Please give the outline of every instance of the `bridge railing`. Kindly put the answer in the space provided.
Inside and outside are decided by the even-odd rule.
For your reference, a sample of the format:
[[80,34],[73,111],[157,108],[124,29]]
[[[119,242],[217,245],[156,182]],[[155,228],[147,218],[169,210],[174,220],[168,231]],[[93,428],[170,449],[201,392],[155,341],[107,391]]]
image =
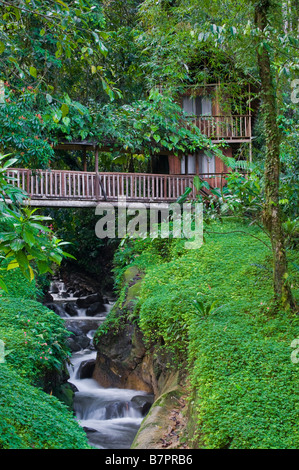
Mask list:
[[[8,169],[8,176],[14,178],[13,184],[24,190],[33,199],[93,200],[115,200],[124,195],[128,200],[135,201],[174,201],[185,192],[186,187],[191,187],[192,191],[189,197],[195,197],[196,191],[193,185],[193,181],[194,175],[170,175],[138,173],[101,173],[58,170],[33,170],[16,168],[18,169]],[[203,173],[198,175],[213,187],[222,187],[225,181],[225,173]]]

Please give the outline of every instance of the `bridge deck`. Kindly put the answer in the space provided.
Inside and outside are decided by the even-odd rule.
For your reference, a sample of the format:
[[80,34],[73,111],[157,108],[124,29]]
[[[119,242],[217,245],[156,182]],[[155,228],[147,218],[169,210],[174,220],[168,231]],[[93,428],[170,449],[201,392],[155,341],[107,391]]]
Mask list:
[[[125,197],[127,202],[141,202],[147,204],[154,202],[174,202],[182,195],[187,187],[192,187],[190,197],[194,199],[196,192],[193,183],[194,175],[169,175],[138,173],[101,173],[77,171],[53,170],[34,170],[15,168],[10,168],[7,175],[14,179],[13,184],[24,190],[29,195],[31,206],[58,207],[90,207],[95,206],[99,203],[105,201],[116,204],[120,197]],[[212,174],[199,174],[200,178],[206,181],[213,187],[223,187],[225,173],[214,173]]]

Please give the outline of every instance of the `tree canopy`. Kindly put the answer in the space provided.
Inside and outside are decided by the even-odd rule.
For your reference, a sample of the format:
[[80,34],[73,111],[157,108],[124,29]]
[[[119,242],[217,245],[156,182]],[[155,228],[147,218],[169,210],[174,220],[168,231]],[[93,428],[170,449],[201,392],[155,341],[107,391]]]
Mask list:
[[299,63],[298,4],[295,0],[283,1],[261,0],[254,2],[223,0],[145,0],[115,1],[79,0],[75,1],[20,0],[16,1],[0,1],[0,78],[2,82],[0,112],[0,148],[7,153],[12,152],[18,159],[18,164],[31,167],[47,167],[51,164],[67,165],[67,158],[56,156],[53,147],[58,141],[87,140],[96,141],[108,148],[102,155],[102,168],[128,169],[132,163],[145,170],[150,156],[162,150],[177,155],[203,148],[211,149],[221,156],[220,151],[190,120],[177,103],[178,96],[187,90],[195,93],[198,88],[213,83],[221,83],[221,94],[231,97],[231,106],[239,107],[244,85],[252,83],[252,96],[261,103],[254,130],[253,159],[260,166],[263,198],[262,222],[270,237],[273,251],[275,292],[280,299],[287,297],[286,304],[291,302],[289,292],[283,292],[287,276],[287,267],[283,242],[283,224],[298,217],[297,206],[298,129],[297,78]]

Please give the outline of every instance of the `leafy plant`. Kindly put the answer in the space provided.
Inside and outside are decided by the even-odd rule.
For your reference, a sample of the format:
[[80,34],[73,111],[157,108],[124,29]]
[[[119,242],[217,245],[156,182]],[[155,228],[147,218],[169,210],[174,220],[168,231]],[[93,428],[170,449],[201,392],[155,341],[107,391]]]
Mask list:
[[[0,232],[0,248],[2,269],[9,270],[19,268],[27,279],[31,281],[34,279],[34,270],[36,269],[41,273],[52,272],[51,263],[61,264],[63,257],[73,257],[65,252],[62,247],[68,244],[55,236],[51,228],[43,224],[45,222],[49,223],[52,219],[51,218],[36,214],[37,209],[32,209],[20,205],[24,200],[26,196],[25,192],[16,188],[9,183],[5,174],[7,169],[15,160],[9,159],[0,170],[0,192],[2,199],[0,203],[1,213],[2,232]],[[2,289],[7,290],[4,281],[0,278],[0,285]],[[6,157],[0,156],[0,164]],[[11,204],[8,203],[10,198]]]
[[203,301],[197,299],[195,300],[194,301],[194,305],[198,313],[204,318],[214,313],[217,309],[215,308],[218,304],[218,301],[215,301],[210,304],[205,305]]
[[9,350],[5,351],[5,345],[4,341],[0,339],[0,363],[4,363],[5,361],[5,356],[9,355],[12,351],[13,350]]

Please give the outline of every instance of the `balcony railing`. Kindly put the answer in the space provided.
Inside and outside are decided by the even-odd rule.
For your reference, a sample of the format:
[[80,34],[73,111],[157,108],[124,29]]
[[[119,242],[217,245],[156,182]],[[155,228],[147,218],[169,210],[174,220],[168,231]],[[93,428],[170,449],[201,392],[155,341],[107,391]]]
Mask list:
[[[100,173],[73,171],[51,170],[9,169],[8,176],[14,178],[13,184],[24,190],[32,200],[48,201],[116,201],[121,197],[126,197],[127,201],[148,202],[169,202],[174,201],[183,194],[187,187],[191,187],[192,191],[188,197],[192,198],[196,196],[196,191],[193,185],[194,175],[168,175],[137,173]],[[225,182],[225,173],[199,174],[201,179],[208,181],[211,187],[222,187]]]
[[251,115],[229,115],[225,116],[217,115],[215,116],[197,116],[193,121],[196,126],[200,128],[201,132],[211,139],[217,140],[221,139],[232,140],[249,140],[251,137]]

